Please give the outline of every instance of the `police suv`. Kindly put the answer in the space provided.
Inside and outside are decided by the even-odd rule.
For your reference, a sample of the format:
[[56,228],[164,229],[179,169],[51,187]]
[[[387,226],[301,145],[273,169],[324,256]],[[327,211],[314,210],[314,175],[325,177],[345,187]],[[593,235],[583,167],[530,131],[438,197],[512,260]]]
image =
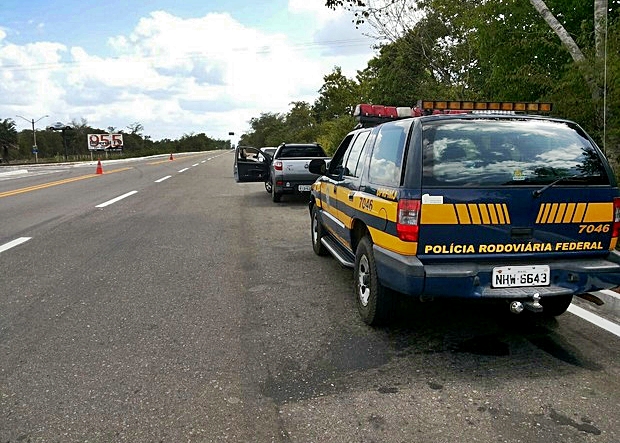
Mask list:
[[526,309],[555,317],[566,311],[575,295],[620,286],[620,254],[615,250],[620,226],[620,195],[612,169],[596,143],[574,122],[526,113],[550,111],[550,103],[423,102],[414,109],[359,104],[355,113],[361,124],[346,136],[329,163],[320,159],[311,161],[310,171],[323,174],[313,185],[310,204],[312,246],[317,255],[333,255],[342,265],[353,268],[355,293],[359,312],[365,322],[374,326],[388,319],[395,292],[427,299],[446,297],[505,300],[514,314]]

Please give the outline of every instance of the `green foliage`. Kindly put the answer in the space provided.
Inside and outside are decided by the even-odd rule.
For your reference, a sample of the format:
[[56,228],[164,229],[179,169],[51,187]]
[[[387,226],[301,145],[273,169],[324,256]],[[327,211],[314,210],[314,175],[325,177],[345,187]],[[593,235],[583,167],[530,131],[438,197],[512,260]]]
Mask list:
[[319,96],[315,101],[313,107],[313,114],[318,123],[338,118],[345,115],[352,115],[355,105],[361,102],[361,92],[359,84],[343,75],[340,67],[336,66],[331,73],[323,77],[324,82],[323,86],[319,89]]
[[442,60],[451,57],[441,53],[441,41],[448,36],[448,28],[435,17],[428,17],[419,23],[404,36],[395,42],[382,46],[378,56],[369,61],[367,68],[358,74],[358,79],[368,101],[372,103],[397,104],[403,106],[413,106],[418,99],[438,97],[445,97],[447,93],[456,83],[452,82],[450,71]]
[[315,142],[319,133],[318,128],[312,107],[307,102],[293,102],[290,111],[285,114],[269,113],[264,113],[259,117],[250,119],[251,130],[240,137],[239,145],[256,147],[277,146],[283,142],[296,143]]
[[[370,60],[366,68],[358,72],[355,80],[347,79],[337,67],[327,76],[312,109],[320,128],[319,141],[331,152],[355,122],[348,116],[356,103],[377,103],[401,106],[413,106],[418,99],[452,99],[554,101],[554,115],[578,121],[604,149],[613,162],[620,164],[620,93],[620,0],[609,0],[608,18],[607,63],[596,59],[593,11],[594,3],[581,0],[546,0],[546,4],[588,59],[587,63],[577,65],[558,37],[528,0],[419,0],[415,4],[425,12],[416,23],[404,25],[399,16],[381,12],[384,6],[407,8],[411,0],[396,0],[389,2],[346,0],[326,0],[326,6],[333,9],[342,8],[356,14],[353,21],[365,20],[372,13],[376,32],[390,38],[389,31],[400,26],[406,30],[401,37],[380,47],[377,56]],[[605,90],[603,75],[605,71],[607,75]]]
[[258,117],[252,118],[249,123],[251,128],[250,132],[243,134],[240,138],[239,145],[256,147],[275,146],[286,140],[285,137],[286,130],[285,126],[285,116],[277,113],[263,113]]
[[355,125],[355,119],[350,115],[342,115],[335,119],[323,121],[320,125],[320,134],[317,139],[317,141],[326,151],[331,157],[336,149],[347,134],[347,133],[351,131]]
[[0,120],[0,157],[4,163],[9,163],[11,156],[11,150],[15,148],[17,144],[17,136],[16,125],[13,119],[5,118],[4,120]]

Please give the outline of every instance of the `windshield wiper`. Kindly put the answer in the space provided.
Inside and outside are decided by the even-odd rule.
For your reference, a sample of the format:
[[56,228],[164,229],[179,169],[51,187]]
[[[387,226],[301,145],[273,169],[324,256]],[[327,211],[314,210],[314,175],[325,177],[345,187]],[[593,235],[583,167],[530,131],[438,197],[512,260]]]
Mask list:
[[577,174],[575,175],[563,176],[552,182],[539,189],[533,191],[531,195],[535,198],[539,197],[543,192],[561,182],[574,179],[584,179],[596,177],[600,177],[600,175]]

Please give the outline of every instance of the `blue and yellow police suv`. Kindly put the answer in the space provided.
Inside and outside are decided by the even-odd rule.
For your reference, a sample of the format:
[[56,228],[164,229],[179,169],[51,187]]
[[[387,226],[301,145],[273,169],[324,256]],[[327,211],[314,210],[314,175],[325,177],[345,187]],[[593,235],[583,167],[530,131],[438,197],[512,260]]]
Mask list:
[[421,102],[418,108],[401,108],[360,104],[355,111],[360,124],[342,141],[331,161],[313,160],[309,170],[323,174],[313,185],[310,206],[313,250],[319,255],[331,254],[343,265],[353,268],[357,305],[364,322],[375,325],[387,320],[395,292],[427,299],[443,297],[504,300],[515,314],[525,309],[553,316],[565,313],[574,295],[620,286],[620,254],[615,250],[620,224],[620,197],[615,177],[603,153],[583,130],[572,121],[532,115],[526,111],[542,113],[552,106],[542,103]]

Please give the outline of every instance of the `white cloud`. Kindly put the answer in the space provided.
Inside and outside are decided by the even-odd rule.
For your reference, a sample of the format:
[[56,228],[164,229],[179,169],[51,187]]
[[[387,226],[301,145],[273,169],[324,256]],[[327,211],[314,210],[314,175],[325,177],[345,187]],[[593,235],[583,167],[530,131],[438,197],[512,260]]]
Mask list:
[[325,0],[289,0],[288,7],[289,11],[296,13],[304,13],[312,16],[321,22],[331,21],[334,17],[343,16],[344,12],[342,8],[338,8],[333,10],[325,6]]
[[343,33],[338,24],[344,16],[329,10],[318,2],[291,0],[290,9],[319,17],[316,37],[324,40],[310,44],[294,42],[281,33],[270,33],[246,27],[226,13],[214,13],[195,18],[184,19],[163,11],[157,11],[140,19],[132,31],[120,34],[107,41],[113,56],[90,54],[80,46],[68,48],[58,43],[40,42],[19,46],[8,42],[6,33],[0,28],[0,94],[5,98],[0,105],[0,116],[11,117],[16,114],[35,117],[50,114],[50,121],[68,121],[85,118],[91,126],[103,128],[110,126],[121,128],[137,121],[144,125],[146,133],[155,138],[177,138],[186,133],[206,132],[211,137],[227,139],[229,130],[239,135],[248,129],[247,121],[263,112],[287,112],[291,101],[305,100],[312,104],[325,76],[336,65],[342,66],[345,73],[363,68],[371,55],[365,42]]

